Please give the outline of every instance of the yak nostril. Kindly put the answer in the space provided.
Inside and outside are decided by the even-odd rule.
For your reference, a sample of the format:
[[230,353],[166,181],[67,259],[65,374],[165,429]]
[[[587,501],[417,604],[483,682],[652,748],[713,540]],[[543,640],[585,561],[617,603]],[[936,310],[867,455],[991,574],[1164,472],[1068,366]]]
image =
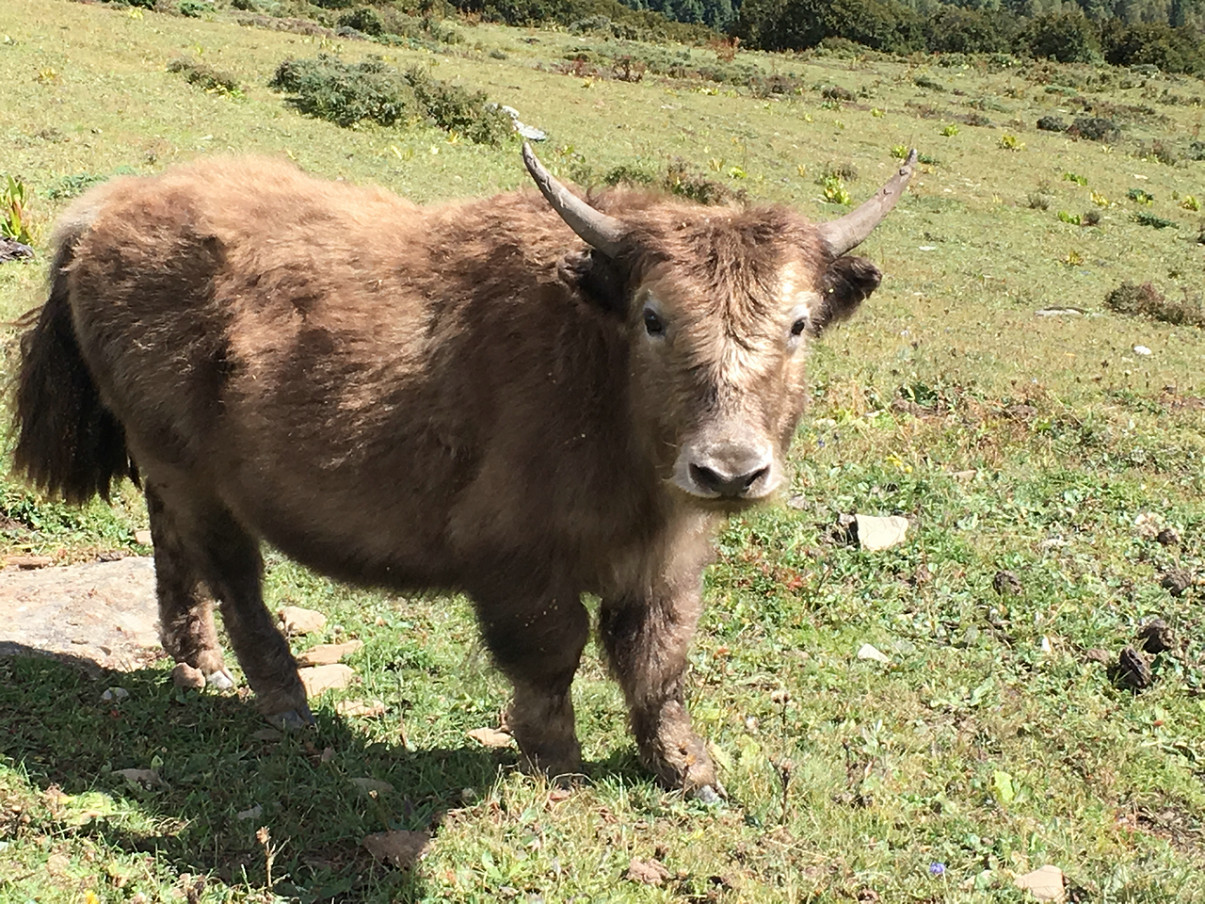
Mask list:
[[689,467],[691,478],[704,491],[724,497],[740,497],[746,495],[757,481],[769,472],[769,464],[754,470],[737,474],[725,474],[709,466],[692,463]]

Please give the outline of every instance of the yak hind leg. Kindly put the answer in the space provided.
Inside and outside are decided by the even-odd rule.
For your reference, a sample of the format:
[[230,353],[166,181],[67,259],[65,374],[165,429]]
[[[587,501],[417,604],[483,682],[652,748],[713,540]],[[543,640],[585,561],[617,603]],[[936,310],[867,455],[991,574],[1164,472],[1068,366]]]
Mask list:
[[157,492],[149,484],[145,492],[152,537],[161,644],[175,661],[200,671],[206,684],[222,690],[234,688],[236,681],[226,667],[215,629],[212,603],[202,588],[173,519],[165,509]]
[[484,638],[498,667],[511,680],[515,694],[505,716],[508,728],[519,746],[523,768],[556,777],[580,772],[581,752],[576,729],[570,688],[589,634],[589,618],[577,592],[523,594],[512,584],[504,595],[496,589],[507,584],[500,580],[488,594],[473,594]]
[[[220,503],[177,492],[169,493],[161,486],[147,492],[155,497],[160,534],[164,537],[165,559],[168,565],[165,585],[173,591],[184,585],[181,577],[186,562],[218,601],[223,621],[239,663],[257,699],[257,707],[273,723],[287,728],[314,722],[295,661],[285,639],[275,625],[262,597],[262,559],[257,538],[246,531]],[[194,605],[186,612],[179,599],[197,600],[194,583],[192,597],[160,597],[161,620],[170,625],[200,625],[190,637],[212,630],[212,615]],[[153,535],[157,550],[160,537]],[[216,638],[210,649],[216,650]]]
[[683,682],[687,664],[687,651],[699,618],[701,604],[697,592],[664,597],[603,599],[598,630],[612,670],[623,690],[629,707],[631,724],[641,758],[667,788],[680,789],[705,802],[715,802],[725,793],[704,740],[693,731],[685,703]]

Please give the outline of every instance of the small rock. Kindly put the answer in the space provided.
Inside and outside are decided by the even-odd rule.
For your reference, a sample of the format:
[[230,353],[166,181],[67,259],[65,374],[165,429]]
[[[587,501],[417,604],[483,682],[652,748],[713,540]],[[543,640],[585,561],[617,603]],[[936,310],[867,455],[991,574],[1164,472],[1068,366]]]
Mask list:
[[1034,313],[1038,316],[1050,317],[1053,316],[1081,316],[1085,314],[1084,310],[1079,308],[1067,306],[1065,307],[1055,307],[1039,309]]
[[278,615],[285,633],[289,635],[304,635],[320,631],[326,624],[327,620],[325,615],[319,612],[298,607],[286,606],[279,610]]
[[21,259],[31,259],[34,255],[34,251],[31,247],[12,238],[6,237],[0,237],[0,263],[4,263]]
[[1147,539],[1155,538],[1162,528],[1160,517],[1157,514],[1149,512],[1139,513],[1135,520],[1134,524],[1140,536]]
[[1158,654],[1174,648],[1174,637],[1170,628],[1162,618],[1155,618],[1140,628],[1137,635],[1145,652],[1152,654]]
[[901,516],[890,516],[884,517],[855,514],[857,539],[861,548],[868,551],[878,551],[902,544],[905,540],[909,525],[908,519]]
[[1112,656],[1107,650],[1099,648],[1093,648],[1085,652],[1085,658],[1089,661],[1096,662],[1107,666],[1112,660]]
[[241,821],[253,820],[257,820],[263,815],[263,806],[258,804],[251,808],[237,813],[236,818]]
[[206,680],[201,670],[193,667],[186,663],[178,663],[173,669],[171,675],[172,682],[176,687],[184,689],[200,689],[205,686]]
[[362,840],[362,844],[374,858],[388,862],[400,869],[411,869],[422,856],[430,840],[430,834],[426,832],[395,830],[369,835]]
[[1181,542],[1181,538],[1175,529],[1169,527],[1161,530],[1156,536],[1156,541],[1165,547],[1179,546]]
[[1180,597],[1192,583],[1192,576],[1185,568],[1173,567],[1160,576],[1160,585],[1175,597]]
[[145,546],[152,546],[152,533],[148,530],[136,530],[134,536],[135,542],[140,545]]
[[994,577],[992,586],[996,593],[1002,596],[1020,594],[1023,588],[1021,583],[1014,573],[1004,570],[997,572]]
[[155,769],[148,769],[128,768],[130,769],[114,770],[114,774],[122,777],[132,786],[136,788],[147,788],[166,787],[166,784]]
[[385,704],[381,701],[370,701],[342,700],[335,705],[336,712],[345,717],[373,717],[383,715],[386,711]]
[[1149,356],[1153,353],[1150,348],[1143,345],[1135,345],[1132,349],[1134,353],[1140,356]]
[[106,702],[119,702],[130,697],[129,691],[124,688],[115,686],[109,688],[103,692],[101,699]]
[[298,666],[309,666],[326,665],[336,663],[345,656],[350,655],[363,647],[363,642],[359,640],[352,640],[344,643],[320,645],[311,648],[301,653],[297,658]]
[[871,660],[886,664],[890,661],[888,657],[874,646],[868,643],[864,643],[857,652],[857,658],[861,660]]
[[632,858],[625,878],[631,881],[645,885],[660,886],[672,875],[667,868],[656,859],[643,860],[638,858]]
[[40,556],[28,555],[26,556],[11,556],[6,559],[6,564],[24,570],[29,570],[47,567],[53,564],[53,557],[45,556]]
[[1110,670],[1110,679],[1115,686],[1122,689],[1130,690],[1136,693],[1151,685],[1153,678],[1149,665],[1140,653],[1130,647],[1125,647],[1119,654],[1117,663]]
[[1058,868],[1051,865],[1046,865],[1038,869],[1018,877],[1014,880],[1014,884],[1020,889],[1027,890],[1038,900],[1060,902],[1065,899],[1064,873]]
[[486,747],[493,748],[503,748],[511,746],[513,739],[509,733],[493,728],[483,727],[468,731],[467,736]]
[[377,795],[394,792],[394,787],[388,782],[372,778],[365,777],[349,779],[350,783],[366,794],[371,795],[375,793]]
[[342,664],[329,664],[298,669],[308,697],[315,697],[326,691],[346,688],[353,680],[355,673],[350,667]]

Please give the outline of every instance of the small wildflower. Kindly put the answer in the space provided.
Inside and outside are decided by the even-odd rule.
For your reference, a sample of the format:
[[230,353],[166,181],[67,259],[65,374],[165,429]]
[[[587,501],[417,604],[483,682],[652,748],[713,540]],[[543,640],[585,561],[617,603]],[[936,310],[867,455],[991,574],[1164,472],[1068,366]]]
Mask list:
[[940,862],[932,862],[929,866],[929,871],[932,876],[937,877],[943,876],[946,870],[946,868],[944,864]]

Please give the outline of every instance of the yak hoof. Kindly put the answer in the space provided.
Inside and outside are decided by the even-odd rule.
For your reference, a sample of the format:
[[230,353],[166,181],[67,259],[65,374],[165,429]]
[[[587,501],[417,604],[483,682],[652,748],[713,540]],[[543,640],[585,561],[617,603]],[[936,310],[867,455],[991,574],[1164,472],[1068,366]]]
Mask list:
[[315,725],[315,720],[308,705],[303,704],[300,709],[289,710],[281,713],[266,715],[267,720],[275,727],[283,731],[303,729]]
[[205,675],[205,680],[207,684],[218,690],[225,691],[235,688],[237,683],[228,670],[223,668],[219,670]]

